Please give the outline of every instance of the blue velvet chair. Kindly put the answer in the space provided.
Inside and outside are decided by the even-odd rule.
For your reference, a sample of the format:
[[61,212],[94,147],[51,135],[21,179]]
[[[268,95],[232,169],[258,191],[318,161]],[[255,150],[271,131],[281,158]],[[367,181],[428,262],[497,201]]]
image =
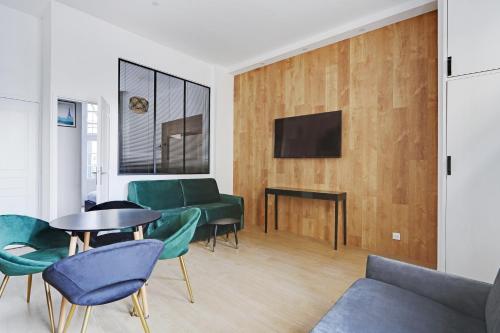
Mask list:
[[164,242],[165,246],[159,259],[161,260],[179,258],[180,264],[188,290],[190,303],[194,303],[194,300],[188,275],[183,256],[188,252],[190,243],[193,238],[196,228],[200,218],[201,212],[200,208],[190,208],[174,218],[158,227],[151,226],[147,235],[146,238],[151,239],[156,239]]
[[[42,272],[46,268],[55,262],[67,256],[70,239],[69,235],[62,231],[50,228],[47,222],[32,217],[17,215],[0,215],[0,271],[5,275],[0,287],[0,297],[1,297],[11,276],[28,276],[27,302],[30,302],[32,279],[32,275]],[[35,250],[19,256],[17,256],[4,249],[10,245],[18,245],[29,246]],[[49,284],[45,284],[45,290],[51,327],[51,331],[54,332],[53,311]]]
[[44,280],[59,291],[72,305],[64,327],[64,333],[68,329],[75,310],[76,306],[87,306],[81,333],[86,332],[88,321],[92,307],[113,302],[131,296],[136,310],[140,318],[144,331],[150,333],[136,294],[148,279],[164,247],[162,242],[155,240],[142,240],[122,242],[94,249],[66,258],[52,265],[45,270],[42,275]]

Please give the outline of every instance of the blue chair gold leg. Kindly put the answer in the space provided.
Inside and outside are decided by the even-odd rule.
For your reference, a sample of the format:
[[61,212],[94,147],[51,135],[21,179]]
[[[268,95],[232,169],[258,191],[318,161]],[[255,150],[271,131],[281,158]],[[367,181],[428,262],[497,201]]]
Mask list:
[[44,284],[45,288],[47,305],[48,308],[49,318],[51,328],[51,332],[54,333],[55,333],[55,325],[54,318],[52,301],[50,289],[50,285],[49,284],[45,282]]
[[189,299],[191,303],[194,303],[194,300],[192,290],[189,279],[183,256],[180,256],[179,258],[182,272],[183,272],[184,279],[186,283],[189,295]]
[[27,303],[31,302],[30,301],[31,292],[32,284],[32,275],[30,274],[29,276],[28,274],[27,291]]
[[67,318],[65,324],[63,331],[63,333],[66,333],[69,327],[75,311],[76,307],[76,305],[74,304],[72,304]]
[[136,294],[132,294],[132,297],[131,295],[134,304],[134,308],[137,309],[139,317],[140,317],[141,323],[143,327],[144,332],[146,333],[150,333],[149,327],[145,319],[143,312]]
[[[139,313],[136,308],[135,303],[133,303],[133,306],[131,312],[130,310],[130,315],[132,316],[139,317]],[[139,301],[142,297],[141,296],[141,289],[139,289],[136,295]],[[140,300],[139,303],[140,305]]]
[[6,275],[5,275],[3,280],[0,286],[0,297],[2,297],[2,296],[7,284],[10,277]]
[[86,308],[83,325],[82,326],[81,333],[86,333],[89,319],[90,318],[90,314],[92,309],[92,306],[87,306]]

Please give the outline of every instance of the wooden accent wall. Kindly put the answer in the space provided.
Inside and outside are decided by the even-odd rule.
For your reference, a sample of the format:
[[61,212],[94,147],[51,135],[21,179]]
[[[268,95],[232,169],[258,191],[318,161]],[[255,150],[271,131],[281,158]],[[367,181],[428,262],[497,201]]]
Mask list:
[[[346,191],[348,195],[348,244],[370,250],[374,252],[432,267],[436,266],[437,246],[437,12],[431,12],[236,76],[234,97],[234,192],[245,197],[246,223],[264,225],[264,186],[281,186]],[[317,113],[336,110],[343,110],[342,158],[290,159],[273,159],[274,119],[284,117]],[[333,202],[281,197],[279,204],[280,229],[322,240],[332,241]],[[273,201],[271,197],[269,209],[269,222],[274,220]],[[392,240],[392,231],[401,233],[401,241]]]

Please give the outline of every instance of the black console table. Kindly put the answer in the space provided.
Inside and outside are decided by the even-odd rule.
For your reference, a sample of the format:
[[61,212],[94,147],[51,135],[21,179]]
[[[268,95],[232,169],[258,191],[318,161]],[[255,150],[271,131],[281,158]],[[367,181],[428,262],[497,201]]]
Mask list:
[[334,221],[334,249],[337,250],[338,226],[338,205],[341,200],[343,204],[343,231],[344,245],[347,245],[347,225],[346,192],[327,191],[323,191],[280,187],[281,188],[269,188],[265,187],[265,231],[267,234],[268,217],[267,219],[268,203],[268,195],[270,194],[275,196],[275,229],[278,230],[278,195],[306,198],[311,199],[329,200],[335,202]]

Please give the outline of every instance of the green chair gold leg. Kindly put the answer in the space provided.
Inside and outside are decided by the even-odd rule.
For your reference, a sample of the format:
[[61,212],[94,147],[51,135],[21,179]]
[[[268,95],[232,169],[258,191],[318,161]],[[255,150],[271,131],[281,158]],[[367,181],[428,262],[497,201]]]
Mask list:
[[28,274],[27,291],[27,303],[31,302],[30,301],[31,292],[32,284],[32,275],[30,274],[29,276]]
[[49,284],[45,282],[44,284],[46,296],[47,306],[48,307],[49,319],[52,333],[55,333],[55,327],[53,310],[52,301]]
[[183,256],[181,256],[179,257],[182,273],[183,271],[184,279],[186,282],[187,287],[189,295],[189,299],[191,303],[194,303],[194,300],[192,290],[189,279]]
[[85,313],[84,321],[82,326],[81,333],[86,333],[89,319],[92,308],[92,306],[87,306]]
[[5,275],[3,280],[0,286],[0,297],[2,297],[4,291],[8,281],[10,277],[6,275]]
[[149,327],[144,317],[144,315],[138,299],[136,294],[132,294],[132,298],[134,305],[135,309],[137,309],[141,322],[143,329],[145,333],[150,333]]
[[63,333],[66,333],[69,327],[74,314],[76,308],[76,304],[72,304],[71,308],[70,309],[69,313],[64,326]]

